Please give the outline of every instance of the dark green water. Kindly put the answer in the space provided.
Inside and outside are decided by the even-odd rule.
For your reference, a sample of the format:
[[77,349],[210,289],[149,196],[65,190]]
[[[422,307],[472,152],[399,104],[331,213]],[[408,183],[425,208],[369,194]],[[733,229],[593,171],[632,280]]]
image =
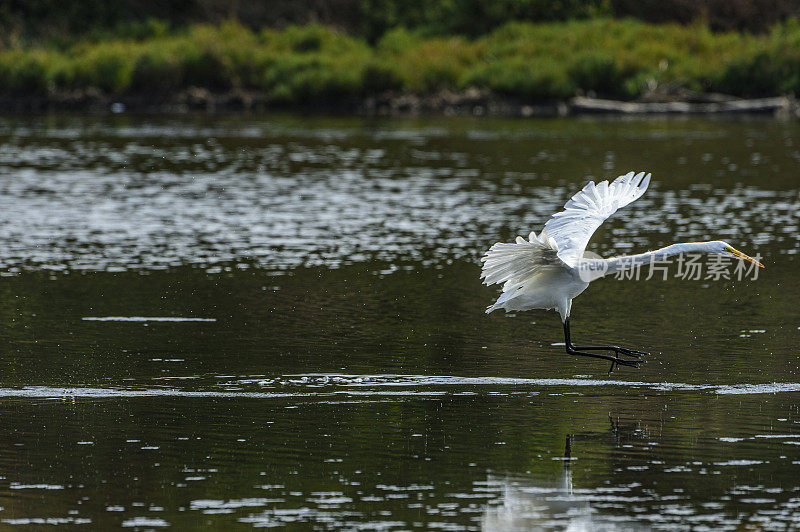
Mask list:
[[[483,120],[437,118],[383,121],[346,118],[85,117],[0,118],[0,528],[15,525],[194,529],[275,526],[291,529],[592,530],[800,528],[800,287],[796,279],[800,241],[800,124],[763,120]],[[644,366],[607,373],[607,364],[563,354],[560,320],[552,311],[484,315],[499,290],[479,284],[479,257],[491,243],[536,229],[591,177],[614,177],[631,169],[653,171],[653,183],[644,197],[619,213],[596,234],[589,249],[605,255],[650,249],[678,241],[722,238],[767,265],[756,280],[599,280],[573,303],[573,335],[582,342],[608,340],[652,352]]]

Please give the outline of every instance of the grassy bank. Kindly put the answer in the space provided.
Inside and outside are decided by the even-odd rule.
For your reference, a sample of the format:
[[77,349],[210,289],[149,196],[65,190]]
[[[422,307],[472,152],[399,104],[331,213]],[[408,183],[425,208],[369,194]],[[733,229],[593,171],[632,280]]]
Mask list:
[[161,101],[193,86],[216,92],[238,90],[258,92],[275,105],[327,104],[344,101],[357,101],[387,91],[429,93],[444,89],[462,91],[471,88],[487,89],[498,95],[529,101],[561,100],[582,92],[630,100],[657,85],[676,82],[698,92],[721,92],[747,98],[800,92],[800,24],[794,21],[774,27],[769,34],[758,36],[730,33],[714,34],[702,26],[653,25],[631,20],[604,19],[543,24],[511,23],[473,41],[458,37],[425,38],[402,29],[388,32],[374,45],[321,26],[290,27],[281,31],[267,30],[257,33],[233,22],[219,26],[198,25],[176,33],[165,32],[140,39],[116,39],[99,42],[84,42],[65,47],[10,48],[0,51],[0,96],[8,98],[46,98],[73,91],[98,90],[113,96],[137,95]]

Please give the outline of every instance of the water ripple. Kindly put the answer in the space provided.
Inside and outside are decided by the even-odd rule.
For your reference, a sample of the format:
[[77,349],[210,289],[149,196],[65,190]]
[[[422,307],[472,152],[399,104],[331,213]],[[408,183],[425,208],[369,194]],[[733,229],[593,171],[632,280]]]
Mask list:
[[[634,390],[703,392],[724,395],[770,394],[800,391],[800,383],[777,383],[725,385],[566,378],[538,379],[409,375],[393,375],[298,374],[271,378],[240,378],[221,382],[216,390],[188,390],[176,388],[156,388],[130,389],[118,387],[64,387],[30,386],[15,388],[0,388],[0,398],[135,398],[140,397],[237,398],[268,399],[346,397],[358,398],[381,397],[425,397],[472,393],[472,389],[505,388],[512,387],[520,391],[536,394],[536,389],[549,387],[572,388],[624,387]],[[249,391],[241,388],[254,385],[265,391]],[[463,390],[452,388],[469,388]]]

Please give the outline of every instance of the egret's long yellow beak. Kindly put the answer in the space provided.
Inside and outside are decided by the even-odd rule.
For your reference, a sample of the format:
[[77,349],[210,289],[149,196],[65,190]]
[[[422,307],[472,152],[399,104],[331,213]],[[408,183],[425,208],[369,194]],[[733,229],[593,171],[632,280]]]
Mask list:
[[749,262],[758,266],[759,267],[764,268],[763,264],[751,257],[729,246],[726,250],[738,258]]

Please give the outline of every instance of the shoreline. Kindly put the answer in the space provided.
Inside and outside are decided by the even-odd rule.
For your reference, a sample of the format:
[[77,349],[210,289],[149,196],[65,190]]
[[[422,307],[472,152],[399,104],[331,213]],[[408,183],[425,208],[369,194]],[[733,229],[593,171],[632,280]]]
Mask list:
[[392,92],[360,99],[352,98],[329,104],[276,104],[263,92],[240,90],[215,92],[193,87],[165,97],[140,94],[114,96],[92,89],[55,93],[45,96],[0,97],[0,113],[13,114],[52,112],[85,112],[101,114],[116,114],[128,112],[179,114],[194,112],[222,113],[235,112],[315,112],[369,116],[413,116],[422,115],[516,117],[520,118],[595,115],[639,116],[648,115],[770,115],[784,119],[800,119],[800,103],[792,97],[784,96],[750,99],[721,95],[703,95],[699,98],[662,101],[626,101],[580,96],[563,101],[532,102],[498,95],[485,90],[470,89],[460,92],[445,90],[427,94]]

